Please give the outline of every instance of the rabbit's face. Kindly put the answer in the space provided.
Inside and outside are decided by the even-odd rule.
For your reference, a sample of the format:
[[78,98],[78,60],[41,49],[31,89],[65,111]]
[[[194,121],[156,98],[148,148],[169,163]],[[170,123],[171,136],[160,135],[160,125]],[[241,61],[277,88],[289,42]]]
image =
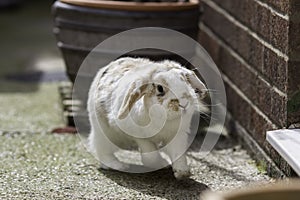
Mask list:
[[203,105],[202,100],[207,91],[206,87],[199,79],[194,72],[179,66],[178,64],[173,66],[173,62],[168,62],[169,66],[165,65],[157,70],[154,70],[146,76],[140,74],[138,78],[130,84],[126,92],[118,114],[118,119],[122,119],[126,118],[130,111],[139,100],[143,97],[144,105],[148,111],[153,105],[159,104],[163,106],[169,120],[177,118],[186,113],[190,113],[196,110],[204,112],[207,110]]
[[[146,104],[148,108],[152,105],[158,104],[162,105],[167,113],[167,119],[171,120],[179,117],[183,115],[188,112],[193,112],[204,104],[201,103],[202,96],[200,96],[200,90],[204,90],[204,88],[195,88],[188,82],[190,81],[186,73],[179,69],[172,69],[167,71],[163,71],[155,74],[152,79],[153,83],[148,87],[148,91],[144,98],[145,105]],[[198,79],[203,85],[205,87],[203,83]]]

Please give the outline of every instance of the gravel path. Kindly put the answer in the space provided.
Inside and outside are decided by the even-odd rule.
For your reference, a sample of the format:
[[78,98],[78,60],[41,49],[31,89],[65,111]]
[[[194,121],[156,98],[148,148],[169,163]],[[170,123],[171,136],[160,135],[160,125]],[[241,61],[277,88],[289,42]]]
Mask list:
[[173,176],[171,169],[165,169],[154,172],[143,174],[130,174],[114,171],[107,171],[98,169],[97,161],[85,150],[79,137],[75,135],[65,134],[61,135],[46,133],[20,133],[2,132],[0,135],[1,146],[0,147],[0,199],[23,199],[27,198],[34,199],[135,199],[198,199],[201,192],[207,189],[222,191],[246,186],[250,184],[258,183],[262,184],[273,181],[267,176],[258,170],[254,162],[240,146],[236,145],[233,141],[227,138],[222,138],[214,151],[203,159],[199,159],[199,154],[197,151],[197,143],[195,143],[189,152],[189,162],[192,168],[193,175],[189,180],[183,181],[177,181]]

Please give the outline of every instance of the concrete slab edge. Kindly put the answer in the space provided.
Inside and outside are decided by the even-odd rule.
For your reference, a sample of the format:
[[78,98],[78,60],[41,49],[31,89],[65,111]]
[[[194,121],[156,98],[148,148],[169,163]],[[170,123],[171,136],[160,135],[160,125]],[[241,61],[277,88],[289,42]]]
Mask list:
[[299,138],[298,140],[300,133],[300,129],[279,129],[281,130],[268,131],[266,137],[266,139],[273,147],[287,162],[295,171],[299,176],[300,174],[300,154],[299,156],[300,149]]

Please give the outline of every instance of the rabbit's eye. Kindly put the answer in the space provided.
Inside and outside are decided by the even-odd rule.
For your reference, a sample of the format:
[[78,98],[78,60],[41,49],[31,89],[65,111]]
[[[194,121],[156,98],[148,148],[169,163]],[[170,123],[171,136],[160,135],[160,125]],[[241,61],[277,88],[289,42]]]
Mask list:
[[196,92],[194,93],[199,93],[201,91],[197,88],[196,87],[194,91]]
[[157,85],[157,91],[160,93],[156,96],[163,96],[165,93],[163,86],[159,85]]
[[157,88],[158,92],[163,93],[164,91],[162,86],[161,85],[157,85]]

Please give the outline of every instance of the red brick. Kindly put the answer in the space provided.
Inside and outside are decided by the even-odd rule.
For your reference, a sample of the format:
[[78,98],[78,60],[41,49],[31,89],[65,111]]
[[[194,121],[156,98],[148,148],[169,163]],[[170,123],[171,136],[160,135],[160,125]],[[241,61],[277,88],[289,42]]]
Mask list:
[[269,5],[273,8],[279,12],[284,14],[288,14],[289,10],[289,1],[287,0],[260,0],[260,1],[265,3]]
[[268,41],[276,48],[277,48],[285,54],[288,54],[288,47],[289,45],[288,40],[289,22],[282,18],[277,15],[273,15],[273,17],[270,17],[270,20],[266,26],[269,26],[270,28],[270,37]]
[[237,32],[238,28],[213,9],[207,5],[203,3],[204,11],[201,21],[202,21],[216,33],[218,33],[223,40],[229,44],[234,49],[236,49],[238,44],[237,41],[238,34]]
[[[249,7],[252,7],[251,13],[248,12],[247,15],[249,19],[249,23],[247,23],[250,29],[251,29],[259,35],[265,40],[271,43],[273,42],[273,38],[270,36],[271,28],[270,22],[274,16],[272,15],[271,15],[270,11],[258,4],[252,1],[250,2],[249,3]],[[287,42],[285,45],[287,46]]]
[[263,146],[265,139],[266,131],[274,129],[273,128],[274,124],[270,123],[267,121],[255,111],[253,107],[250,105],[240,96],[231,88],[231,86],[226,83],[225,82],[226,92],[227,93],[228,109],[229,111],[234,117],[252,136],[257,141],[259,145]]
[[227,98],[227,108],[230,113],[231,113],[235,120],[237,120],[241,125],[247,129],[248,128],[248,124],[250,120],[250,116],[251,108],[247,103],[246,101],[243,101],[229,85],[225,83],[226,92]]
[[273,117],[271,118],[280,124],[280,128],[287,128],[288,124],[287,123],[287,98],[282,96],[280,96],[276,93],[275,92],[271,92],[271,98],[269,103],[271,104],[271,113],[268,115]]
[[255,39],[246,32],[233,24],[225,18],[219,14],[209,7],[207,7],[203,15],[203,22],[226,43],[246,60],[252,65],[258,67],[259,70],[263,63],[262,57],[263,55],[263,46]]
[[267,79],[270,83],[270,84],[274,85],[280,89],[281,91],[286,92],[287,88],[287,78],[288,72],[287,70],[288,66],[288,62],[283,59],[285,58],[280,57],[275,53],[269,49],[265,48],[264,50],[264,54],[263,61],[264,61],[262,73],[267,77]]
[[[250,70],[242,63],[233,56],[208,35],[204,31],[200,31],[200,42],[206,49],[210,54],[212,58],[216,63],[224,74],[237,86],[238,86],[241,91],[257,106],[273,121],[277,124],[282,127],[286,127],[286,103],[287,99],[283,96],[281,96],[273,90],[272,86],[268,84],[262,79],[260,75]],[[234,117],[240,117],[239,115]]]
[[221,0],[212,0],[222,7],[239,21],[269,43],[273,45],[273,46],[286,54],[288,53],[288,41],[287,34],[281,34],[284,32],[288,32],[288,21],[281,17],[277,15],[272,14],[270,10],[262,6],[258,3],[252,0],[225,0],[227,1]]
[[280,90],[285,91],[286,89],[286,76],[274,74],[272,74],[272,70],[279,74],[281,73],[286,74],[286,70],[287,64],[282,57],[278,57],[273,51],[267,48],[263,45],[257,40],[242,29],[238,27],[232,23],[208,6],[206,6],[205,11],[203,15],[203,23],[207,26],[227,44],[241,56],[248,64],[252,66],[260,72],[269,80],[271,84],[279,88]]

